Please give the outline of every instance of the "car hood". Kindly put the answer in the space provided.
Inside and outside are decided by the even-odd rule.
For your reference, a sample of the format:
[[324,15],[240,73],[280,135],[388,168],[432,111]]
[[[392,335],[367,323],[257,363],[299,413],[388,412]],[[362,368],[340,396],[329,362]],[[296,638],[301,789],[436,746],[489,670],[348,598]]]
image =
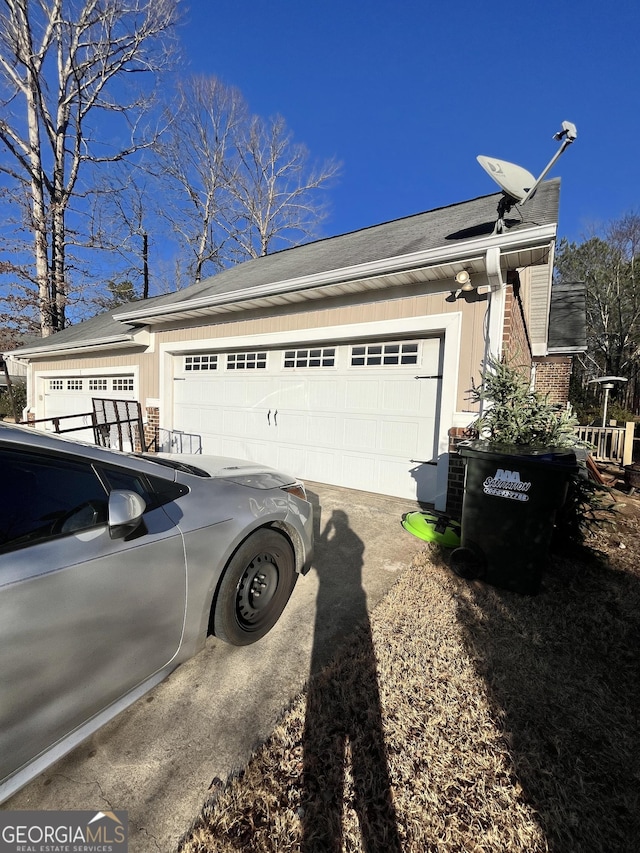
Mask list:
[[259,488],[277,488],[297,482],[297,478],[283,472],[261,464],[231,457],[189,454],[174,454],[160,453],[154,455],[205,471],[210,476],[217,479],[225,479],[245,485],[249,485]]

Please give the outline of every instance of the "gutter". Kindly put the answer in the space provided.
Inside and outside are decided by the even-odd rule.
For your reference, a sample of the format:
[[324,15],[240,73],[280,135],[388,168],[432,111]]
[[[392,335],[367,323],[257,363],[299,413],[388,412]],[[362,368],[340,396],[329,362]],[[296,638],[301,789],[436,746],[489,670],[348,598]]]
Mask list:
[[61,343],[47,347],[34,347],[21,349],[20,351],[12,351],[12,356],[17,360],[42,357],[48,357],[52,355],[63,353],[70,351],[90,351],[94,349],[102,349],[103,347],[126,346],[130,346],[134,341],[134,334],[92,339],[86,342],[77,341]]
[[488,259],[490,250],[498,251],[498,263],[501,250],[506,252],[543,245],[556,238],[556,224],[551,224],[502,233],[458,244],[393,257],[263,285],[174,303],[165,307],[148,307],[129,312],[113,315],[114,319],[123,322],[139,321],[162,314],[168,317],[172,314],[252,300],[258,298],[278,295],[371,277],[401,272],[416,268],[464,261],[486,252]]

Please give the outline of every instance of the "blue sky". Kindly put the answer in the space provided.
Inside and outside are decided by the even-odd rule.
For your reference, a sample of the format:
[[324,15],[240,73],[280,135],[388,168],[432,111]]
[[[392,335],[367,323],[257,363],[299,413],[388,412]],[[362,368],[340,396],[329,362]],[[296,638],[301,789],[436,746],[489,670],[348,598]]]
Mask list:
[[334,157],[343,163],[342,176],[330,193],[331,215],[322,228],[325,235],[333,235],[494,192],[497,187],[476,162],[478,153],[519,163],[537,176],[559,147],[552,137],[565,119],[577,125],[578,138],[565,152],[549,175],[562,177],[559,235],[579,241],[596,228],[629,212],[640,212],[640,65],[637,58],[640,11],[638,0],[574,0],[519,2],[380,0],[184,0],[189,8],[181,36],[191,72],[215,75],[241,90],[252,111],[265,117],[281,113],[297,141],[306,144],[315,159]]

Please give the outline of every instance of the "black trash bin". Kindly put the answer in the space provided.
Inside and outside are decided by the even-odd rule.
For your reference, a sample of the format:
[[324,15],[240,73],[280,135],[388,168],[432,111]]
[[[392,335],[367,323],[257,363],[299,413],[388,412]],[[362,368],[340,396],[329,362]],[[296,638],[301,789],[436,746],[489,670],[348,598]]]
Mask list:
[[525,594],[535,594],[539,589],[553,533],[556,512],[565,502],[570,475],[578,470],[575,452],[566,449],[503,445],[480,440],[462,443],[458,449],[464,459],[466,468],[461,527],[461,546],[451,553],[451,568],[464,578],[480,578],[495,586]]

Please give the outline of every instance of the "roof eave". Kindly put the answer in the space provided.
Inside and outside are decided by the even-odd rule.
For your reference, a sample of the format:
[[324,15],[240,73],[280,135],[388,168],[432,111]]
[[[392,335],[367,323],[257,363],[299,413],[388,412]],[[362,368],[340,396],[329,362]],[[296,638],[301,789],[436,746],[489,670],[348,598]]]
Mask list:
[[112,336],[96,339],[92,339],[85,342],[66,342],[46,347],[23,348],[18,352],[11,353],[16,360],[27,359],[47,358],[58,355],[67,355],[74,352],[86,353],[95,350],[122,348],[128,348],[135,343],[133,334]]
[[561,355],[574,355],[586,352],[588,348],[586,345],[575,345],[577,346],[557,347],[548,348],[547,353],[548,356]]
[[422,267],[434,267],[456,261],[462,263],[466,260],[485,253],[490,247],[497,247],[503,252],[514,251],[520,247],[533,248],[548,244],[556,238],[557,223],[519,229],[459,243],[322,272],[252,288],[207,296],[192,300],[188,299],[162,307],[148,306],[137,310],[114,315],[114,319],[125,322],[140,323],[157,323],[169,321],[173,315],[189,312],[201,312],[226,305],[245,303],[258,299],[315,290],[337,284],[401,272]]

